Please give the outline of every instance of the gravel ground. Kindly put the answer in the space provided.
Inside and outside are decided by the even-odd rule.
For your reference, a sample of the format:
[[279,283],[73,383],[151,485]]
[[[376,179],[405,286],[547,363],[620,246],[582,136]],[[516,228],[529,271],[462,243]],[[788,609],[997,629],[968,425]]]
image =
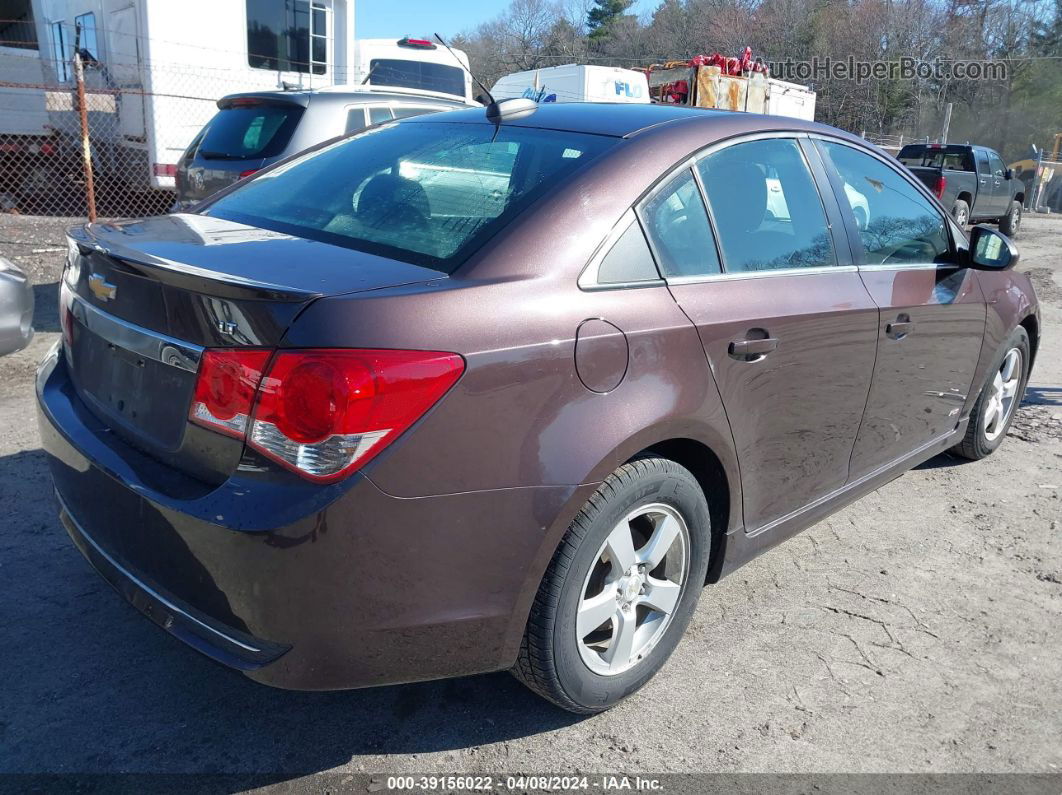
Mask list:
[[0,360],[0,656],[7,683],[0,693],[0,772],[263,772],[291,778],[318,772],[676,771],[865,772],[1062,772],[1062,256],[1062,220],[1028,216],[1020,240],[1023,268],[1033,274],[1044,308],[1044,341],[1028,395],[1007,441],[994,456],[972,465],[941,455],[707,589],[685,640],[666,667],[644,691],[607,714],[585,719],[565,714],[533,696],[505,674],[335,694],[272,691],[208,662],[155,628],[111,592],[75,551],[57,522],[34,418],[31,373],[58,332],[53,299],[63,253],[62,220],[0,215],[0,252],[27,267],[37,285],[40,332],[29,350]]

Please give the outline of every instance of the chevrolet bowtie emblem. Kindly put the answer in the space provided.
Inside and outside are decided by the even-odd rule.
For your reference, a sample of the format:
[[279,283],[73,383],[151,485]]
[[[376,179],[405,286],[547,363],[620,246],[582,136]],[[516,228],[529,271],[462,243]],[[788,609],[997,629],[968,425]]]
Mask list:
[[89,277],[88,282],[89,288],[99,301],[109,301],[115,297],[117,290],[116,285],[107,282],[104,276],[92,272]]

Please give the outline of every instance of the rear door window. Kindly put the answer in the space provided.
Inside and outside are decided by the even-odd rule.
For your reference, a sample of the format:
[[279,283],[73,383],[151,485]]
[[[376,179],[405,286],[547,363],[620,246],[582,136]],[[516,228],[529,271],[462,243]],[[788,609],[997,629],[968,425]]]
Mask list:
[[420,106],[400,106],[392,108],[395,119],[401,119],[437,112],[439,109]]
[[370,124],[377,124],[383,122],[392,120],[393,116],[390,108],[386,106],[371,106],[369,109]]
[[692,277],[719,274],[720,266],[714,239],[704,204],[692,172],[687,169],[678,174],[643,205],[641,212],[647,233],[652,241],[660,268],[664,275],[671,277]]
[[204,159],[235,160],[267,158],[281,154],[289,142],[303,114],[303,108],[295,105],[236,105],[221,109],[208,126],[197,154]]
[[364,129],[366,126],[366,114],[364,106],[355,106],[348,109],[346,118],[345,131],[351,133]]
[[832,266],[837,262],[823,204],[798,144],[793,139],[768,139],[735,144],[705,156],[697,165],[716,224],[727,272],[740,272]]

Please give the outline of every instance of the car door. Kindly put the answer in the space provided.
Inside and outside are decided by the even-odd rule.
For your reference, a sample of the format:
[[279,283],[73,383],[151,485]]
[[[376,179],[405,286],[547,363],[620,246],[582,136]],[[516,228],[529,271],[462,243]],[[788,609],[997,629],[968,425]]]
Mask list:
[[997,211],[994,179],[989,162],[987,151],[979,148],[974,150],[976,166],[976,176],[978,184],[978,190],[974,205],[971,209],[971,219],[993,217]]
[[[846,203],[845,212],[863,281],[880,310],[876,364],[863,420],[852,454],[851,477],[855,479],[932,444],[954,432],[971,387],[985,327],[986,304],[973,272],[957,265],[957,251],[951,236],[959,233],[918,184],[907,179],[885,159],[844,142],[820,138],[818,142],[838,200]],[[860,229],[847,211],[855,206],[849,197],[857,192],[869,206],[870,223]]]
[[819,197],[811,167],[823,174],[812,149],[812,163],[797,138],[765,136],[711,148],[644,199],[638,210],[672,294],[697,328],[710,367],[716,379],[733,434],[741,472],[744,524],[748,532],[758,532],[844,485],[872,374],[878,312],[851,262],[844,237],[835,240],[832,231],[842,227],[833,196]]
[[1011,199],[1009,185],[1005,177],[1006,173],[1006,167],[1001,158],[994,151],[988,150],[989,165],[992,173],[994,206],[993,212],[994,216],[1004,216],[1009,209]]

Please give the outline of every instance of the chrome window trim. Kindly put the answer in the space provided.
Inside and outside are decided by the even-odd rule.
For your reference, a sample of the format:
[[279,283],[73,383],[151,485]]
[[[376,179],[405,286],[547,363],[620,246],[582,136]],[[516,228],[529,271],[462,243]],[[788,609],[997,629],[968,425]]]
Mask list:
[[[784,268],[759,271],[727,271],[714,219],[697,165],[700,160],[714,153],[735,145],[762,140],[787,139],[795,140],[812,138],[812,133],[796,130],[777,130],[744,134],[716,142],[696,152],[669,171],[636,205],[640,217],[646,204],[676,176],[684,169],[690,169],[705,206],[717,251],[721,272],[716,274],[671,277],[664,275],[664,281],[669,285],[680,285],[729,280],[753,279],[779,275],[819,275],[829,273],[856,272],[858,268],[854,265],[819,266],[811,268]],[[805,154],[801,153],[816,191],[820,190]],[[823,209],[824,218],[828,231],[834,229],[824,206]]]
[[75,295],[71,300],[71,311],[75,318],[93,333],[115,346],[143,357],[193,373],[197,372],[204,348],[142,327],[108,314]]
[[863,265],[857,266],[860,271],[892,271],[925,270],[958,269],[962,267],[955,263],[879,263],[881,264]]
[[670,277],[665,280],[670,285],[681,285],[721,281],[751,279],[757,279],[775,276],[823,275],[841,273],[856,273],[860,269],[854,265],[846,265],[844,266],[822,266],[811,268],[795,268],[775,269],[715,274],[709,274],[702,276],[692,276]]

